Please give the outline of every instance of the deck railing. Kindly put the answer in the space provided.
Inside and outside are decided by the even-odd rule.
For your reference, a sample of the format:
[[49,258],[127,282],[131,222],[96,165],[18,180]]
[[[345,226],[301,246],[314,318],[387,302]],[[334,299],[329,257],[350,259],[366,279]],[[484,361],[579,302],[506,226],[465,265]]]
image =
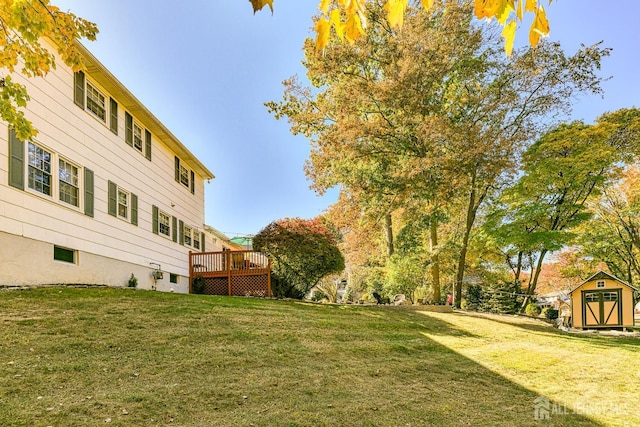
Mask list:
[[[235,295],[253,295],[270,296],[270,272],[271,262],[267,256],[259,252],[250,250],[241,251],[197,252],[190,252],[190,292],[193,292],[192,285],[194,277],[202,276],[209,285],[207,293]],[[226,279],[226,292],[222,292],[221,281]]]

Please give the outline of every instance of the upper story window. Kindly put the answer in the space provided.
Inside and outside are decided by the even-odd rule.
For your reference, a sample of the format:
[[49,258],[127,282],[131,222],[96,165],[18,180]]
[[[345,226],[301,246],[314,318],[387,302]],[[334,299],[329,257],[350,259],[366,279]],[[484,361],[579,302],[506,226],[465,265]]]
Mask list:
[[184,185],[185,187],[189,188],[190,186],[189,174],[189,170],[185,167],[182,165],[180,165],[180,183]]
[[98,86],[89,80],[81,70],[74,74],[74,102],[81,108],[87,111],[103,123],[108,126],[113,133],[118,134],[118,105],[116,101],[103,93]]
[[125,111],[125,139],[126,143],[141,153],[149,160],[151,160],[151,147],[152,149],[151,133],[135,120],[132,115]]
[[106,101],[105,97],[98,89],[94,87],[91,83],[87,82],[86,85],[86,109],[91,112],[99,119],[103,122],[106,122]]
[[143,148],[143,131],[141,127],[135,122],[133,124],[133,147],[137,149],[138,151],[142,152]]
[[64,159],[59,159],[59,200],[79,208],[79,196],[80,192],[79,183],[79,167],[73,164]]
[[175,160],[175,181],[183,185],[190,190],[192,194],[195,194],[195,174],[193,170],[189,170],[181,161],[176,155]]

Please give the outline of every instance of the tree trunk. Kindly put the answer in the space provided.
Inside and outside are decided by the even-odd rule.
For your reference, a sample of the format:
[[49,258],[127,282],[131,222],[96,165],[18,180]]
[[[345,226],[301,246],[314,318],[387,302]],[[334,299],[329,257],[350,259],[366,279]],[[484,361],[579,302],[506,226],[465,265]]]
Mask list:
[[431,263],[431,271],[433,290],[433,299],[434,303],[439,304],[441,298],[440,279],[439,256],[438,249],[437,222],[432,216],[430,219],[430,241]]
[[476,176],[475,171],[473,172],[467,212],[466,217],[465,230],[458,260],[456,279],[454,286],[453,304],[455,308],[460,308],[461,304],[462,286],[465,271],[466,257],[471,231],[474,223],[478,207],[486,194],[486,191],[476,200],[477,195],[476,190]]
[[387,256],[390,257],[394,254],[394,244],[393,237],[392,222],[392,218],[391,213],[385,214],[385,223],[384,230]]
[[535,272],[533,276],[533,280],[530,281],[523,303],[521,307],[521,313],[525,310],[527,305],[531,298],[531,297],[535,291],[540,273],[542,268],[543,261],[548,251],[545,249],[541,251],[541,252],[537,262]]

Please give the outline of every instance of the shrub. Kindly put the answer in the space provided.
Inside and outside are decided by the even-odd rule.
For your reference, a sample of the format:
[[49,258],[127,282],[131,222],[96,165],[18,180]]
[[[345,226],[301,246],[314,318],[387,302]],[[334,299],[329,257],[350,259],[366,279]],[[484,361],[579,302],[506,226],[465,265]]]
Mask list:
[[530,303],[525,307],[525,312],[527,315],[536,317],[540,315],[541,311],[541,309],[539,305],[534,303]]
[[138,284],[138,283],[137,279],[133,273],[132,273],[129,279],[128,280],[127,286],[131,288],[136,288]]
[[546,307],[542,310],[541,315],[547,319],[552,320],[556,320],[558,317],[558,310],[554,308],[550,307]]
[[194,293],[197,294],[203,294],[205,290],[205,281],[204,277],[200,276],[198,276],[193,279],[192,288]]

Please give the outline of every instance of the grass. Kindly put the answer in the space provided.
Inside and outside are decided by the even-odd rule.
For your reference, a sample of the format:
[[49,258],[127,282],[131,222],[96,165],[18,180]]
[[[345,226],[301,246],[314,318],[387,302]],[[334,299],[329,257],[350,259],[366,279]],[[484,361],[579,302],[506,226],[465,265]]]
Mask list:
[[[638,397],[640,392],[640,339],[566,334],[533,320],[504,316],[484,316],[460,313],[427,313],[410,308],[319,305],[298,302],[161,293],[123,289],[93,289],[51,288],[22,291],[0,291],[0,426],[252,426],[390,426],[469,425],[513,426],[542,425],[639,425]],[[548,398],[555,413],[545,422],[534,420],[534,400],[540,396]]]

